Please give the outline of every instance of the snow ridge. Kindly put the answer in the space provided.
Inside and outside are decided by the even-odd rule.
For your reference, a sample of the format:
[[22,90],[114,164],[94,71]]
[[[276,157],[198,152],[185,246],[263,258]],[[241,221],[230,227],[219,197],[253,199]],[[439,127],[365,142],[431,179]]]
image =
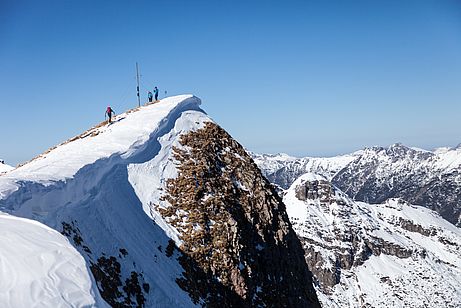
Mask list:
[[[199,108],[200,99],[189,95],[170,98],[120,114],[111,125],[103,123],[51,149],[29,162],[0,176],[0,212],[37,221],[61,233],[56,238],[45,236],[38,240],[33,234],[25,235],[24,242],[52,242],[49,247],[63,240],[83,257],[85,263],[66,262],[57,268],[51,283],[57,299],[51,306],[80,307],[80,297],[84,297],[90,306],[102,299],[111,307],[192,307],[200,305],[235,304],[264,306],[266,302],[281,305],[320,307],[304,259],[301,244],[292,229],[280,198],[238,142],[217,125]],[[65,287],[61,292],[60,286],[69,285],[61,274],[72,268],[91,275],[79,277],[86,289],[68,299]],[[5,268],[0,267],[0,274],[12,290],[5,300],[6,304],[20,286]],[[37,292],[23,295],[27,302],[33,302],[35,293],[46,294],[46,285],[39,283]],[[181,161],[181,151],[192,151],[198,155]],[[16,256],[8,252],[4,257],[11,261]],[[188,138],[193,141],[193,145],[185,143]],[[210,249],[214,252],[211,264]]]
[[[162,150],[161,139],[169,135],[174,139],[185,130],[191,129],[199,121],[211,121],[199,107],[200,102],[198,98],[188,95],[164,99],[159,103],[142,107],[138,110],[119,115],[114,123],[93,128],[84,136],[72,139],[24,165],[0,176],[0,211],[41,222],[67,236],[86,262],[78,265],[81,272],[88,272],[88,266],[98,282],[98,286],[87,276],[86,284],[94,291],[93,302],[97,302],[100,297],[97,288],[111,307],[121,302],[132,303],[127,306],[169,306],[190,307],[194,306],[189,295],[178,286],[176,279],[182,275],[183,270],[174,255],[165,254],[171,240],[167,226],[154,224],[150,218],[149,204],[143,203],[146,192],[136,182],[130,183],[129,178],[134,178],[134,166],[154,160]],[[79,297],[73,297],[68,300],[60,287],[67,284],[60,273],[52,282],[58,299],[52,306],[64,306],[81,307]],[[4,267],[0,275],[9,279],[1,282],[10,285],[13,293],[20,287],[11,275],[6,275]],[[25,242],[33,243],[36,238],[32,235],[24,234]],[[61,236],[56,239],[43,236],[46,241],[55,242],[66,239]],[[67,262],[58,272],[72,268],[72,263]],[[26,301],[32,302],[35,294],[24,294]],[[6,254],[5,259],[10,260],[17,258],[15,254]],[[143,188],[154,192],[158,186],[147,186]],[[43,294],[45,286],[37,285],[39,294]],[[158,165],[152,165],[153,170],[157,170]],[[11,298],[1,302],[7,304]],[[12,302],[11,307],[19,307]]]

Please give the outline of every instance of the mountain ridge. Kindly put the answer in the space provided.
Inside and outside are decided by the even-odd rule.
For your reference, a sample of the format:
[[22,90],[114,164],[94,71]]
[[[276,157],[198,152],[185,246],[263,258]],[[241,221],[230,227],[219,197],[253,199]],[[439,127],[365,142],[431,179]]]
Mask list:
[[[276,299],[273,292],[280,295],[280,301],[299,307],[319,307],[309,274],[298,238],[294,234],[283,207],[271,207],[279,200],[271,185],[265,181],[254,164],[240,164],[242,147],[227,135],[230,146],[215,152],[213,147],[209,152],[211,166],[219,162],[213,185],[222,184],[233,197],[215,201],[222,206],[217,213],[224,217],[236,215],[235,222],[222,229],[222,236],[242,233],[245,225],[254,228],[254,236],[264,235],[260,241],[262,252],[254,247],[251,241],[232,241],[227,244],[228,250],[221,253],[222,262],[211,267],[207,256],[195,255],[187,247],[188,243],[180,226],[175,226],[167,214],[160,211],[155,205],[165,205],[167,194],[174,195],[168,188],[169,183],[181,175],[181,162],[173,156],[175,149],[183,148],[181,138],[191,133],[200,131],[213,122],[199,106],[201,100],[192,96],[178,96],[118,116],[114,124],[96,127],[54,148],[28,163],[0,176],[0,211],[39,221],[61,232],[85,259],[101,295],[109,305],[120,307],[186,307],[199,306],[214,307],[221,297],[228,304],[238,302],[245,306],[267,304]],[[245,174],[251,174],[258,178],[259,207],[267,209],[263,212],[242,210],[244,202],[239,199],[253,193],[237,183],[245,183]],[[235,171],[231,182],[220,173],[222,168]],[[231,269],[221,277],[213,271],[222,267]],[[193,197],[188,202],[198,207],[202,201]],[[214,241],[220,238],[207,230],[206,236]],[[217,159],[222,151],[231,155],[225,159]],[[219,140],[216,130],[207,141]],[[202,210],[207,226],[213,223]],[[284,270],[280,265],[284,260],[291,260]],[[177,189],[189,190],[193,187],[179,185]],[[203,277],[201,284],[190,278]],[[295,269],[293,275],[287,275],[286,270]],[[207,294],[206,289],[215,290]],[[273,256],[267,259],[261,256]]]

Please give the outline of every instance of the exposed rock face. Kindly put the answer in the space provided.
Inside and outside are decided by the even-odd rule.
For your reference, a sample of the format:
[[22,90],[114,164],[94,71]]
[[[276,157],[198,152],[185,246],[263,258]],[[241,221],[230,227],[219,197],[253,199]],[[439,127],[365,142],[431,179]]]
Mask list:
[[[358,223],[361,219],[358,213],[350,209],[353,205],[345,196],[335,190],[330,182],[321,177],[301,179],[300,183],[294,186],[295,197],[301,201],[316,202],[321,210],[327,212],[332,212],[342,225],[334,223],[332,228],[322,229],[318,226],[306,226],[312,222],[303,222],[296,219],[294,223],[295,230],[300,230],[303,226],[314,232],[319,236],[319,240],[315,240],[305,228],[300,235],[306,254],[306,260],[323,291],[328,293],[335,284],[339,283],[341,270],[350,268],[354,265],[362,264],[372,254],[379,254],[383,252],[393,253],[404,249],[391,248],[392,244],[377,238],[370,238],[366,236],[367,231],[372,231],[373,227]],[[332,253],[326,259],[318,250],[319,246]]]
[[304,260],[302,247],[292,228],[285,210],[285,206],[272,185],[264,178],[251,158],[239,144],[217,125],[207,122],[204,128],[182,135],[180,143],[183,147],[175,149],[175,158],[178,163],[178,176],[167,181],[167,190],[164,198],[171,206],[156,208],[168,223],[175,227],[179,233],[182,244],[179,248],[182,252],[180,259],[185,269],[184,278],[178,281],[181,287],[189,292],[196,303],[212,307],[320,307],[312,283],[311,275]]
[[303,201],[319,199],[321,203],[325,203],[329,204],[333,201],[336,201],[334,191],[332,186],[329,182],[324,179],[317,180],[307,181],[302,184],[295,187],[295,192],[298,199]]
[[[436,306],[440,304],[450,307],[461,299],[461,292],[455,290],[456,280],[461,279],[461,272],[458,267],[461,263],[460,247],[460,230],[446,222],[427,209],[412,206],[401,200],[390,200],[384,204],[371,205],[353,201],[324,178],[318,175],[306,174],[296,181],[286,193],[284,199],[290,219],[304,247],[306,260],[313,274],[323,306],[342,307],[374,306],[385,307],[406,307],[412,302],[426,301],[419,294],[427,292],[433,295],[429,306]],[[378,281],[374,292],[367,292],[368,285],[374,276]],[[375,292],[384,294],[390,300],[387,304],[374,296]],[[433,281],[443,281],[447,279],[446,286],[435,286]],[[427,282],[415,285],[414,280],[421,280]],[[448,279],[445,275],[452,275],[455,279]],[[394,294],[408,294],[399,298]],[[378,262],[387,262],[383,268]],[[418,304],[411,304],[412,307],[423,307]],[[409,272],[404,275],[400,271],[407,271],[407,267]],[[403,268],[394,273],[394,268]]]

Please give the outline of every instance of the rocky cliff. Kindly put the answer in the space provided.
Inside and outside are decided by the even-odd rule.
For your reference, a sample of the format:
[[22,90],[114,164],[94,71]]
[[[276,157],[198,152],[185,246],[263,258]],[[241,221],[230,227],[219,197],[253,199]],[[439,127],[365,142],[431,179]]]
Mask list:
[[221,128],[212,122],[207,122],[203,128],[181,136],[180,147],[174,148],[174,156],[178,164],[178,177],[168,180],[164,199],[170,204],[165,208],[158,208],[163,218],[178,230],[182,243],[179,248],[183,253],[182,262],[188,264],[184,279],[180,280],[181,286],[192,294],[196,302],[202,301],[208,306],[247,307],[319,307],[308,268],[304,260],[302,247],[291,226],[282,201],[270,183],[263,177],[253,161],[243,148]]

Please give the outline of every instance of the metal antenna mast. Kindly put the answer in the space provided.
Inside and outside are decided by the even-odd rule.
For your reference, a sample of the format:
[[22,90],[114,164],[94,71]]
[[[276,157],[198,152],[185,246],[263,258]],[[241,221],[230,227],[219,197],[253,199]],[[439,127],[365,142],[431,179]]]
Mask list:
[[139,89],[140,91],[139,80],[140,78],[139,73],[138,64],[136,61],[136,65],[137,87],[137,95],[138,103],[138,107],[140,107],[140,96]]

